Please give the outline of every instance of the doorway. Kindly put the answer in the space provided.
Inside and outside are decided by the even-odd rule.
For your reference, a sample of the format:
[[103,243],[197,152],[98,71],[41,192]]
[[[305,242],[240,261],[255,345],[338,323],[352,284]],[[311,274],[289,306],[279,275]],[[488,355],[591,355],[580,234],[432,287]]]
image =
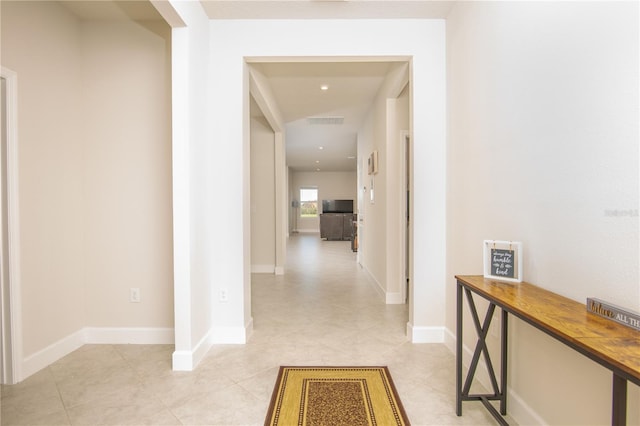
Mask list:
[[5,77],[0,77],[0,131],[1,135],[0,150],[0,216],[1,220],[0,237],[1,241],[0,246],[0,305],[2,308],[2,315],[0,315],[0,328],[1,332],[0,345],[0,376],[2,379],[2,384],[6,384],[5,371],[8,370],[5,366],[5,361],[8,358],[5,354],[5,341],[8,337],[6,331],[7,330],[5,316],[10,310],[10,304],[6,303],[8,300],[7,283],[6,250],[7,246],[6,242],[5,223],[4,219],[5,215],[5,193],[5,184],[6,179],[5,174],[4,159],[6,156],[6,143],[7,139],[6,122],[6,112],[7,108],[6,93],[6,89],[7,83]]
[[[410,164],[409,130],[399,142],[398,129],[410,129],[410,61],[406,58],[318,58],[317,62],[308,58],[301,62],[295,58],[279,58],[270,61],[263,57],[246,62],[249,69],[250,99],[249,120],[256,121],[254,110],[263,109],[259,118],[269,124],[263,127],[282,130],[287,139],[286,144],[291,149],[280,171],[289,178],[277,182],[286,185],[283,191],[290,198],[284,203],[283,220],[268,218],[268,224],[283,222],[289,226],[280,230],[283,240],[297,232],[312,232],[315,228],[307,222],[300,223],[299,188],[312,186],[320,188],[317,203],[324,199],[353,199],[359,210],[359,225],[363,225],[362,232],[370,230],[369,243],[359,246],[357,255],[360,265],[373,280],[388,304],[409,304],[410,246],[412,228],[408,224],[408,203],[411,169],[406,165]],[[385,172],[374,176],[357,167],[360,160],[379,149],[384,153],[393,152],[393,160],[383,166]],[[366,102],[358,102],[357,115],[350,120],[348,102],[353,102],[354,91],[361,86],[370,92]],[[371,191],[370,184],[376,177],[380,183],[380,202],[361,202],[362,191]],[[389,102],[399,105],[387,118],[389,128],[384,131],[373,125]],[[256,272],[272,272],[273,266],[262,264],[258,259],[251,259],[251,271]],[[251,215],[263,211],[273,212],[273,198],[264,211],[254,205],[254,187],[251,191]],[[270,161],[275,156],[270,152],[263,155],[251,155],[251,170],[256,166],[256,161]],[[340,173],[353,175],[352,192],[346,190]],[[270,167],[268,175],[259,183],[272,185],[277,168]],[[347,127],[351,129],[351,139],[344,139],[336,132]],[[329,99],[333,93],[339,94],[344,105],[332,104]],[[249,146],[253,149],[254,137],[257,133],[252,126]],[[392,274],[380,266],[392,262]],[[386,233],[393,235],[393,250],[387,240]],[[393,193],[393,201],[387,200],[383,195]],[[392,181],[387,181],[386,173],[393,175]],[[253,241],[256,227],[252,226],[251,232]],[[332,159],[333,152],[339,152],[337,159]],[[388,210],[393,210],[393,217],[388,217]],[[377,101],[376,112],[370,112]],[[333,146],[329,141],[341,141]],[[256,250],[252,241],[252,255]],[[361,252],[368,252],[367,256],[361,256]],[[267,248],[272,249],[274,245],[269,243]],[[259,241],[273,241],[265,238]],[[384,94],[377,97],[382,89]]]
[[[413,221],[412,253],[417,261],[413,262],[410,315],[411,340],[415,342],[441,341],[444,337],[443,300],[446,278],[446,236],[445,232],[446,204],[446,79],[445,30],[441,22],[397,20],[346,20],[338,26],[332,26],[332,37],[327,38],[326,22],[304,20],[304,33],[299,31],[301,22],[287,21],[275,28],[269,20],[247,22],[230,20],[220,27],[195,19],[186,26],[193,27],[194,34],[208,34],[208,40],[225,40],[225,43],[202,43],[189,40],[190,29],[184,30],[185,36],[176,38],[173,45],[180,68],[173,74],[174,92],[182,95],[174,101],[174,111],[185,112],[207,104],[215,115],[215,120],[197,114],[174,117],[174,130],[182,135],[203,129],[215,140],[225,141],[224,156],[215,156],[214,169],[207,161],[197,162],[192,171],[196,173],[211,173],[211,183],[217,195],[233,201],[243,212],[241,217],[230,210],[222,216],[231,219],[233,226],[222,227],[215,237],[215,243],[190,254],[188,243],[189,229],[213,235],[208,221],[200,221],[190,228],[188,218],[191,211],[178,202],[202,186],[185,178],[174,180],[174,207],[182,216],[176,219],[174,248],[175,258],[176,353],[174,359],[190,357],[200,348],[191,338],[205,336],[197,331],[210,324],[215,332],[220,324],[226,334],[215,341],[244,340],[251,330],[250,258],[247,254],[250,225],[247,219],[249,189],[247,183],[248,148],[247,115],[251,80],[247,70],[252,64],[280,54],[279,60],[320,58],[334,61],[357,55],[386,55],[399,51],[402,57],[392,56],[392,60],[402,59],[410,63],[412,82],[411,116],[418,118],[411,125],[412,155],[419,167],[413,167],[412,180],[420,184],[412,190],[412,210],[434,212]],[[188,261],[201,254],[211,259],[202,286],[188,285],[192,277]],[[229,282],[235,283],[228,302],[218,305],[208,297],[198,298],[192,296],[215,294]],[[174,160],[176,175],[191,170],[184,156]],[[183,153],[189,152],[189,137],[174,139],[174,148]],[[217,306],[209,323],[191,312]],[[260,29],[260,43],[232,35]],[[201,87],[209,89],[205,93],[181,96]],[[216,203],[207,203],[205,213],[213,211]],[[206,142],[198,140],[197,147],[204,149]],[[208,275],[221,280],[205,281]],[[289,34],[301,35],[293,38]]]
[[411,258],[410,253],[412,229],[411,224],[411,151],[410,136],[408,132],[403,132],[401,139],[403,146],[403,164],[402,173],[403,177],[404,207],[404,242],[403,246],[404,268],[404,275],[405,281],[403,291],[403,297],[404,303],[409,304],[411,271]]
[[2,310],[0,317],[0,381],[4,384],[14,384],[21,380],[18,354],[21,348],[19,311],[19,264],[18,255],[19,251],[17,201],[17,138],[16,101],[17,77],[16,73],[3,67],[0,76],[0,194],[0,303]]

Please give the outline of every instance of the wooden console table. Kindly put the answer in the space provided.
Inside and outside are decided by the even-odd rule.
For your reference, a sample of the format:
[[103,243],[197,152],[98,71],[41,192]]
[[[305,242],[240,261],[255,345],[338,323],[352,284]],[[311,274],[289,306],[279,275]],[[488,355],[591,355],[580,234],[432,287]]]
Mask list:
[[[482,276],[456,276],[457,284],[456,390],[456,415],[462,415],[462,401],[481,401],[500,425],[508,425],[503,417],[506,413],[506,401],[508,314],[513,315],[540,330],[612,371],[613,380],[612,391],[612,425],[619,426],[626,424],[627,402],[627,381],[640,386],[640,332],[589,312],[585,305],[527,283],[507,283],[486,279]],[[471,362],[463,386],[462,349],[463,292],[466,296],[478,338]],[[500,374],[497,378],[488,350],[486,339],[496,306],[501,309],[500,352]],[[486,394],[469,394],[480,357],[483,353],[494,393]],[[472,294],[485,298],[489,303],[484,319],[480,319]],[[499,411],[492,405],[489,401],[499,401]]]

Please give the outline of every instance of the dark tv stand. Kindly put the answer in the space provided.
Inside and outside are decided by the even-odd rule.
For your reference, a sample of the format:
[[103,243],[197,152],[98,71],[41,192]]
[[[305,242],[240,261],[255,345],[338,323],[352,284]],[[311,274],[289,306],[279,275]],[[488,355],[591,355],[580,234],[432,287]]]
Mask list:
[[320,238],[328,240],[344,240],[348,241],[352,239],[353,231],[353,223],[356,219],[356,215],[352,213],[324,213],[320,215]]

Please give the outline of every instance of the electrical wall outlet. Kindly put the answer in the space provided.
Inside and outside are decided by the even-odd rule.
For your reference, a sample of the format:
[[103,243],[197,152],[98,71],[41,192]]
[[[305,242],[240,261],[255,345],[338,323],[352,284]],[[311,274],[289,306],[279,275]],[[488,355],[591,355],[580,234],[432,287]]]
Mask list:
[[140,290],[140,288],[130,288],[130,302],[133,303],[140,303],[141,299]]
[[226,289],[221,289],[219,293],[219,301],[222,302],[228,302],[228,290]]

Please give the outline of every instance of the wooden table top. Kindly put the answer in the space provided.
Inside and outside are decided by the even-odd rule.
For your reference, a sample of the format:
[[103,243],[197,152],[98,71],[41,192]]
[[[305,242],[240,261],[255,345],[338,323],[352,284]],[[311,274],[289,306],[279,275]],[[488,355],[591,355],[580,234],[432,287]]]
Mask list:
[[497,281],[478,276],[457,276],[458,282],[516,316],[582,353],[595,361],[632,381],[640,386],[640,331],[634,329],[604,318],[588,311],[586,305],[560,295],[525,282],[515,283]]

